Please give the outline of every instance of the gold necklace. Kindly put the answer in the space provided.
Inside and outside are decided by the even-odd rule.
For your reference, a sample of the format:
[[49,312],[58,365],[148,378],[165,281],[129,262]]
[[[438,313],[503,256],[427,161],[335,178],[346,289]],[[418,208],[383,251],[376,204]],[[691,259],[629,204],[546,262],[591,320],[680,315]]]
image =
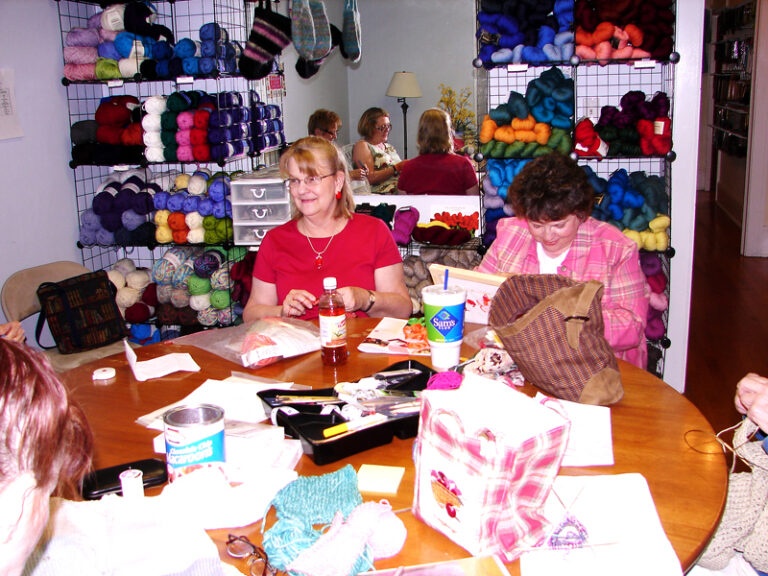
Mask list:
[[309,244],[311,249],[315,254],[315,269],[319,270],[323,268],[323,255],[328,249],[337,232],[335,230],[328,242],[323,250],[318,252],[314,247],[309,236],[305,233],[303,233]]

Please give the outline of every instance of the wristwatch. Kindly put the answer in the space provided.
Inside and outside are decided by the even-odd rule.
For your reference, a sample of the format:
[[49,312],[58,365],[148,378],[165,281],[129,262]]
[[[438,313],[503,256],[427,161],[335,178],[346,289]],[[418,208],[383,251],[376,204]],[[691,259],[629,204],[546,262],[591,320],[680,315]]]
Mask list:
[[361,309],[362,313],[367,313],[371,310],[374,305],[376,301],[375,293],[371,290],[367,290],[369,297],[368,305],[365,309]]
[[398,176],[399,174],[399,172],[396,165],[394,164],[390,164],[390,165],[393,169],[393,174],[394,176]]

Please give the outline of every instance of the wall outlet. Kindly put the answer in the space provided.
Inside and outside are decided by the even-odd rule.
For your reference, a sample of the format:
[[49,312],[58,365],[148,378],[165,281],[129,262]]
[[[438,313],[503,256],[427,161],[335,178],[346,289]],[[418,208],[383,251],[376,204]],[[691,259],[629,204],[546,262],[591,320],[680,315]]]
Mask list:
[[586,116],[595,121],[599,119],[600,112],[599,101],[598,97],[590,97],[585,99],[586,111]]

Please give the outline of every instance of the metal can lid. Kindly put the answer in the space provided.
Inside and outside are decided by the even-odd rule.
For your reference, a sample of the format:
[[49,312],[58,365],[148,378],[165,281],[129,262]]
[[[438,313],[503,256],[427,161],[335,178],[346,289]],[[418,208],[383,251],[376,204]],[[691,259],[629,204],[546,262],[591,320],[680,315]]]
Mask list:
[[99,380],[108,380],[116,376],[116,372],[115,368],[109,367],[95,369],[92,374],[92,380],[96,381]]
[[165,424],[178,427],[186,427],[211,424],[221,421],[224,417],[224,411],[221,407],[210,404],[197,404],[178,406],[173,408],[164,413],[163,418]]

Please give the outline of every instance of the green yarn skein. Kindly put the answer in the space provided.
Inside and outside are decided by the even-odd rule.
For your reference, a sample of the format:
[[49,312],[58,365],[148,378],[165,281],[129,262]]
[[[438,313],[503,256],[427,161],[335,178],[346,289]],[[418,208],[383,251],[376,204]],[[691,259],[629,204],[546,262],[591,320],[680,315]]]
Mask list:
[[221,309],[228,308],[231,302],[230,297],[229,291],[223,290],[216,290],[211,293],[210,301],[212,306],[217,309]]
[[190,295],[197,295],[204,294],[211,291],[211,283],[209,278],[202,278],[196,275],[192,275],[187,279],[187,283]]

